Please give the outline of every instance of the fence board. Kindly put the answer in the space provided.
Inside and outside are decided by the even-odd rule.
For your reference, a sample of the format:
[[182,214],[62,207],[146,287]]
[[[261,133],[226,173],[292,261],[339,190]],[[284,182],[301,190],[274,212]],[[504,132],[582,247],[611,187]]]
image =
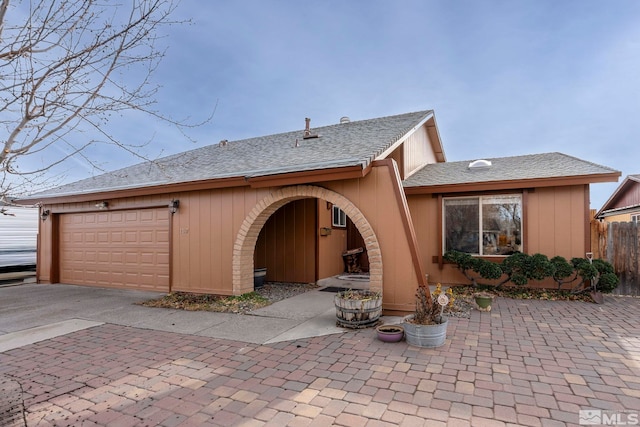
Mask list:
[[591,226],[594,246],[594,257],[604,259],[611,263],[620,280],[620,284],[613,294],[640,296],[640,263],[639,259],[640,251],[640,223],[634,222],[615,222],[606,224],[593,221]]

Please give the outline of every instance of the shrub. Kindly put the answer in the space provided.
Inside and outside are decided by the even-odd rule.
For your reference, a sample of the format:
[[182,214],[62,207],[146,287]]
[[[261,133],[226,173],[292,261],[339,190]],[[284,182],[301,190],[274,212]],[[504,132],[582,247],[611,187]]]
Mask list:
[[597,259],[592,262],[585,258],[573,258],[570,263],[564,258],[560,256],[556,256],[549,260],[547,256],[542,254],[530,255],[518,252],[507,257],[500,263],[490,261],[464,253],[456,251],[449,251],[444,254],[445,260],[454,264],[475,287],[484,286],[482,287],[492,286],[491,284],[478,282],[479,278],[487,280],[499,281],[492,285],[498,288],[509,282],[519,286],[525,285],[531,280],[543,280],[551,277],[558,285],[558,290],[565,284],[573,284],[572,293],[586,292],[593,289],[587,283],[596,284],[595,289],[601,292],[610,293],[617,287],[619,280],[615,273],[612,265],[606,261]]

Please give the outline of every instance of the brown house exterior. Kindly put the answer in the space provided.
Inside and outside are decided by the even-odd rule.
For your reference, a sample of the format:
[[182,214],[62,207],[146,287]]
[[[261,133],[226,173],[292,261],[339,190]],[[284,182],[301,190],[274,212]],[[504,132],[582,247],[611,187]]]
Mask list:
[[[433,110],[352,122],[343,117],[340,124],[311,129],[308,122],[304,130],[238,141],[228,141],[73,183],[24,199],[25,203],[39,202],[43,220],[39,223],[38,282],[155,290],[237,295],[254,290],[253,268],[267,268],[267,281],[315,282],[344,272],[342,252],[358,246],[364,247],[363,265],[368,269],[371,289],[383,291],[383,307],[387,313],[413,311],[415,288],[429,281],[455,284],[465,280],[441,260],[446,245],[473,242],[450,237],[459,235],[457,228],[443,225],[450,212],[474,212],[470,206],[481,206],[486,220],[475,233],[475,241],[482,241],[478,255],[499,257],[508,246],[516,244],[525,252],[582,257],[589,248],[589,182],[617,181],[620,172],[557,153],[496,159],[469,172],[468,162],[446,162]],[[505,229],[503,216],[495,213],[504,208],[518,209],[517,220]]]
[[640,175],[628,175],[603,206],[596,214],[595,218],[608,222],[640,222]]

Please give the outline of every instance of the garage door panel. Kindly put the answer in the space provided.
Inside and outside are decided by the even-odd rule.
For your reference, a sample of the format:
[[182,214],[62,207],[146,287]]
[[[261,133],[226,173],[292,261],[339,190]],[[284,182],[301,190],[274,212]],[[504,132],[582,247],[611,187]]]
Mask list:
[[68,214],[60,215],[60,264],[61,282],[73,284],[155,290],[169,292],[169,215],[167,209],[145,209],[147,210]]

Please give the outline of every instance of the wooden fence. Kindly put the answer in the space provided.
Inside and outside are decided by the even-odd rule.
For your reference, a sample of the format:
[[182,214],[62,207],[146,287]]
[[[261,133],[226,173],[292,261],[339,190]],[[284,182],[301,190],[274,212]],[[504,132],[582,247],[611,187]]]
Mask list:
[[616,273],[620,279],[620,284],[613,294],[640,296],[640,223],[635,222],[623,222],[603,223],[593,219],[591,226],[592,249],[594,257],[606,260],[613,265]]

